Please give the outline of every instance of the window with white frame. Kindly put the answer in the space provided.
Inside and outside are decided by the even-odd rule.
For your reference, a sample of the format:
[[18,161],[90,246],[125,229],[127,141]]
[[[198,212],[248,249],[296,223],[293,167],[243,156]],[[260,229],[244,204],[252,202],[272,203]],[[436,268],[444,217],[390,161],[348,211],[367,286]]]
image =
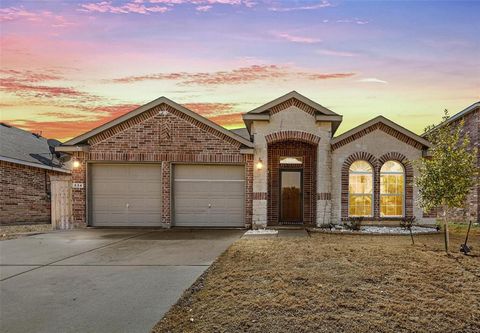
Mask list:
[[403,167],[398,161],[387,161],[382,166],[380,172],[380,213],[381,217],[400,217],[404,216],[405,178],[405,172]]
[[351,164],[349,171],[349,216],[362,216],[369,217],[373,216],[373,168],[368,162],[360,160]]

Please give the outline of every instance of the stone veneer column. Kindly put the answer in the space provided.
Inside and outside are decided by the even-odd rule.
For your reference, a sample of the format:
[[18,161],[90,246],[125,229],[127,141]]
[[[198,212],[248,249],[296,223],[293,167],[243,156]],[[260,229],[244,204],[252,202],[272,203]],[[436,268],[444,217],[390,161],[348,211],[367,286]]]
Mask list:
[[[260,134],[255,134],[255,147],[253,165],[253,201],[252,228],[254,229],[267,227],[267,184],[268,174],[267,151],[267,145],[264,137]],[[261,159],[264,167],[260,170],[257,169],[257,163]]]
[[316,193],[317,206],[316,223],[318,227],[322,224],[326,224],[331,222],[331,163],[332,165],[330,144],[329,140],[325,140],[322,138],[317,147],[317,195]]

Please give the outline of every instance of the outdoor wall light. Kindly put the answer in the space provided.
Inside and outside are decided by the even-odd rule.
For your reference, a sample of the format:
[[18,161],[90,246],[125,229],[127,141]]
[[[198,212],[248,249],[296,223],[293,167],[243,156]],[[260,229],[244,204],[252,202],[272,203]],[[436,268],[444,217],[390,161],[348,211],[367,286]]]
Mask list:
[[76,160],[74,160],[73,163],[73,167],[76,168],[80,167],[80,161]]
[[256,164],[257,171],[258,170],[264,169],[263,168],[263,163],[261,159],[260,158]]

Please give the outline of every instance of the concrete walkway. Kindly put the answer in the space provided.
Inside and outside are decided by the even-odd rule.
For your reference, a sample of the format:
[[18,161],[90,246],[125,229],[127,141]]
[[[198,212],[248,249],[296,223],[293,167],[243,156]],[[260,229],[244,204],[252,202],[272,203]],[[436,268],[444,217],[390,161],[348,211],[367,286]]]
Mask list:
[[181,295],[208,267],[225,249],[244,233],[240,230],[205,230],[199,231],[167,230],[153,231],[116,229],[91,229],[60,232],[56,232],[0,242],[0,331],[5,332],[148,332]]

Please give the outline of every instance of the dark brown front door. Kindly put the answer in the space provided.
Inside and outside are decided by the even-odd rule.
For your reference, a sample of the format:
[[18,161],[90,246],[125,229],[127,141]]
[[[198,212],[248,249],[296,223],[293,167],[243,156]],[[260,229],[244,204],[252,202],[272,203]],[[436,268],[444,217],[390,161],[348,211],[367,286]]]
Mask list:
[[302,170],[280,170],[280,184],[281,188],[280,195],[280,223],[303,223],[302,212],[303,198],[302,191],[303,175]]

